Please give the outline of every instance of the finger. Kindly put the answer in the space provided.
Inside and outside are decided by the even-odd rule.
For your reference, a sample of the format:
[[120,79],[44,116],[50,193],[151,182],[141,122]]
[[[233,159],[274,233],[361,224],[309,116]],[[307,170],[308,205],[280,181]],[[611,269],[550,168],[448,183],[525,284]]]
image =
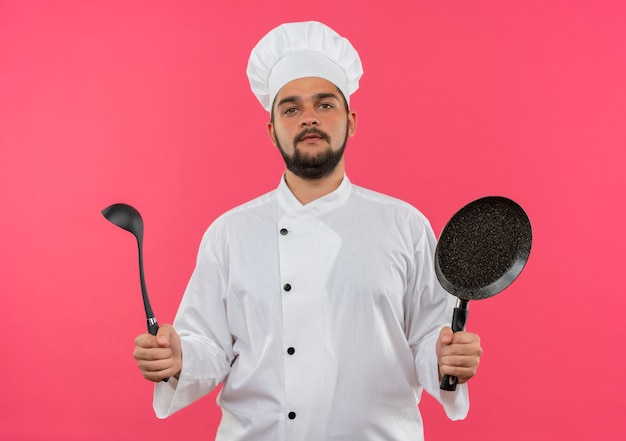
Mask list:
[[149,348],[135,347],[133,354],[134,358],[139,361],[140,360],[152,361],[159,360],[167,359],[172,357],[172,352],[170,348]]
[[173,371],[171,363],[167,364],[167,359],[159,362],[143,363],[139,363],[138,365],[143,377],[150,381],[159,382],[166,378],[173,376]]
[[480,358],[483,352],[481,346],[477,343],[461,344],[457,343],[453,343],[448,345],[441,348],[439,352],[440,354],[440,358],[444,359],[448,357],[476,357]]
[[474,354],[467,355],[461,354],[453,354],[449,355],[445,355],[441,357],[440,364],[443,366],[448,366],[453,368],[457,367],[462,368],[469,367],[473,367],[478,365],[480,357]]
[[144,333],[136,337],[134,342],[136,347],[147,348],[154,348],[158,347],[157,340],[154,336],[148,333]]
[[138,360],[138,366],[142,372],[147,373],[156,373],[170,369],[173,365],[173,358],[164,358],[166,359],[150,360]]
[[476,375],[478,369],[470,367],[466,368],[458,367],[445,367],[441,369],[443,375],[448,375],[452,377],[456,377],[458,379],[458,383],[462,384],[466,382]]
[[476,344],[480,345],[480,337],[476,334],[464,331],[459,331],[453,334],[452,343],[455,344]]
[[480,357],[476,356],[447,356],[442,358],[440,364],[440,372],[444,375],[449,375],[458,377],[467,380],[476,374],[480,360]]
[[440,332],[439,337],[439,341],[442,346],[448,345],[453,341],[454,333],[450,327],[443,327]]
[[158,329],[156,337],[157,342],[160,347],[170,347],[171,338],[174,331],[175,332],[173,327],[168,324],[164,324]]
[[168,348],[153,348],[148,350],[138,350],[139,353],[135,354],[138,367],[144,377],[150,381],[159,382],[164,379],[172,376],[176,373],[174,368],[175,364],[175,360],[172,355],[172,351]]

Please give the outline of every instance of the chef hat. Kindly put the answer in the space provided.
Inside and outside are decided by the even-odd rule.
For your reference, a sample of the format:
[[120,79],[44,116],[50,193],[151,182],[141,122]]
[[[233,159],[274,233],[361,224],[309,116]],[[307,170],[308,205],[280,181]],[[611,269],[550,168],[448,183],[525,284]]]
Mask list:
[[293,80],[305,77],[321,77],[335,84],[349,103],[349,96],[358,89],[358,82],[363,72],[360,58],[350,42],[322,23],[311,21],[310,22],[288,23],[279,26],[264,36],[252,50],[248,63],[247,72],[252,90],[264,108],[269,111],[278,92],[284,85]]

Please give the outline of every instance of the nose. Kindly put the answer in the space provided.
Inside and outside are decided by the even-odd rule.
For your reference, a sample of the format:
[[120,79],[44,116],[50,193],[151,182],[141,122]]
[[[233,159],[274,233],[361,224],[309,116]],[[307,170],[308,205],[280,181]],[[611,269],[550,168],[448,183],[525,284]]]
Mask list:
[[312,106],[307,106],[303,108],[301,123],[301,127],[312,126],[316,126],[319,124],[319,120]]

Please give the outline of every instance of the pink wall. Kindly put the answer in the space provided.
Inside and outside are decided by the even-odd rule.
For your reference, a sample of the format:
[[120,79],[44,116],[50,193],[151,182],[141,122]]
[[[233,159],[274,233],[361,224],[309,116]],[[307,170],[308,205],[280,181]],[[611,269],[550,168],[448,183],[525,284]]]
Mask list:
[[102,219],[100,209],[121,200],[139,207],[146,222],[146,274],[153,305],[161,323],[171,322],[194,263],[198,242],[205,228],[220,213],[277,185],[283,164],[264,134],[267,116],[249,91],[244,69],[250,49],[267,30],[284,21],[320,19],[350,38],[361,54],[366,72],[352,105],[359,113],[359,129],[348,150],[348,172],[353,182],[402,198],[422,209],[438,233],[456,209],[473,199],[493,193],[511,197],[523,205],[533,222],[535,240],[529,264],[516,283],[499,297],[470,305],[469,329],[481,335],[485,351],[479,374],[471,383],[472,410],[466,421],[451,423],[429,398],[423,405],[428,440],[622,440],[626,438],[626,344],[624,280],[626,243],[624,230],[626,119],[626,3],[621,1],[422,1],[386,2],[324,0],[311,4],[280,0],[264,5],[252,0],[221,2],[125,1],[34,1],[0,0],[0,314],[3,332],[0,347],[0,440],[59,440],[211,439],[220,416],[213,395],[163,422],[156,419],[151,409],[152,385],[142,379],[131,356],[134,336],[144,330],[133,238]]

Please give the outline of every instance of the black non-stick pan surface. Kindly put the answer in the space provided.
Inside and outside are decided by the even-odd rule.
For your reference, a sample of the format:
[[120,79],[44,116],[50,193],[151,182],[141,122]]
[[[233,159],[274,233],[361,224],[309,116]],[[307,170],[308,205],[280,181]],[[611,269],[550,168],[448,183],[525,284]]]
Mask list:
[[[487,299],[507,288],[520,274],[529,257],[532,243],[532,231],[530,221],[524,210],[516,203],[510,199],[498,196],[489,196],[474,201],[461,208],[446,224],[440,236],[435,253],[435,270],[439,281],[444,289],[459,298],[452,322],[452,328],[454,332],[464,330],[469,300]],[[440,388],[447,390],[455,390],[457,379],[445,377]]]

